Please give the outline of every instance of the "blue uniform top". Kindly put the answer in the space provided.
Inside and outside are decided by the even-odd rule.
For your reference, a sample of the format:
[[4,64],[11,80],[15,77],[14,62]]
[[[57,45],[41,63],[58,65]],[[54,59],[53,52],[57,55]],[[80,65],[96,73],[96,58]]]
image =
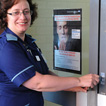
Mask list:
[[48,74],[48,68],[42,56],[40,51],[34,42],[36,40],[31,37],[32,36],[26,35],[25,36],[25,41],[23,41],[14,33],[8,28],[0,35],[0,106],[43,106],[43,101],[42,92],[34,91],[22,86],[22,83],[26,81],[35,75],[36,75],[36,71],[37,71],[42,74]]

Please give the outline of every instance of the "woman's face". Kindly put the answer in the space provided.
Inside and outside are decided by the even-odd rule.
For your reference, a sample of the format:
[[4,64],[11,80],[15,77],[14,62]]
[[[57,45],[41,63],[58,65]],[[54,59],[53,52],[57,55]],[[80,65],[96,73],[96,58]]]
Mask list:
[[27,12],[31,11],[30,10],[29,3],[25,0],[19,0],[19,2],[11,7],[12,8],[8,9],[7,13],[15,13],[11,15],[7,14],[7,24],[8,28],[12,30],[12,31],[18,35],[20,34],[24,34],[27,29],[29,28],[31,21],[31,14]]

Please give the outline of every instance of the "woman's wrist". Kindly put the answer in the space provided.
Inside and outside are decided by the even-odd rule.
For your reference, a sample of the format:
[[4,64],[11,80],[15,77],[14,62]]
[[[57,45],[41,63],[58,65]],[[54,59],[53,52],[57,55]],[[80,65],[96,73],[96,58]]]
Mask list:
[[81,81],[79,77],[77,77],[78,81],[78,86],[81,86]]

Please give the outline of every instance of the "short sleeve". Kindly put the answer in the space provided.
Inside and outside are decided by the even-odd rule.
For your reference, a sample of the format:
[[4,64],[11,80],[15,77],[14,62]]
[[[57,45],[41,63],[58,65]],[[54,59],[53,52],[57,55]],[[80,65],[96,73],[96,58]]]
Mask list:
[[29,79],[35,75],[36,71],[35,71],[36,69],[29,59],[25,53],[25,52],[18,43],[14,42],[10,42],[6,44],[0,51],[0,70],[4,72],[11,81],[12,82],[16,84],[18,86],[19,86],[25,81]]

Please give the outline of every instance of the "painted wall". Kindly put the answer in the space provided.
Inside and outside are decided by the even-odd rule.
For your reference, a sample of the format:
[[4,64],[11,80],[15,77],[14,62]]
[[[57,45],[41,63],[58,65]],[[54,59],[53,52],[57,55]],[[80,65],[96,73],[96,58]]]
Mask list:
[[[51,70],[60,76],[80,76],[80,75],[70,73],[66,72],[59,71],[53,70],[53,10],[56,9],[73,9],[82,8],[82,75],[87,74],[89,70],[89,19],[90,1],[88,0],[33,0],[34,3],[35,1],[38,5],[38,17],[32,26],[28,31],[28,33],[32,35],[33,37],[37,39],[36,43],[41,49],[47,61],[48,65],[50,69]],[[63,106],[76,106],[76,93],[66,92],[47,92],[49,93],[44,93],[44,96],[46,100],[56,103]],[[52,104],[50,105],[45,104],[47,105],[45,106],[53,106]]]

